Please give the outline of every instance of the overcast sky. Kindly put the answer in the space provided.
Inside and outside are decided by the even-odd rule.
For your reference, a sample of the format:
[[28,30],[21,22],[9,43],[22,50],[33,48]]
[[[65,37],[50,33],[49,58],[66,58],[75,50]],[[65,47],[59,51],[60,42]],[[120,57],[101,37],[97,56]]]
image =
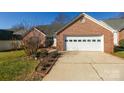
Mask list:
[[[60,12],[0,12],[0,29],[6,29],[10,28],[15,25],[23,22],[28,23],[34,25],[41,25],[50,24]],[[119,12],[88,12],[86,13],[99,20],[101,20],[111,18],[116,17],[121,13]],[[67,15],[72,18],[79,15],[81,13],[77,12],[63,12]]]

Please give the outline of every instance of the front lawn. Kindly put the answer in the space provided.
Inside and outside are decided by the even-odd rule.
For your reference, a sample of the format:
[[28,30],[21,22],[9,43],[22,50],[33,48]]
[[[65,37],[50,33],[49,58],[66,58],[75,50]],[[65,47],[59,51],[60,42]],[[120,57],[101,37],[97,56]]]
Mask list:
[[119,57],[124,58],[124,51],[117,51],[119,52],[115,52],[114,55]]
[[22,51],[14,51],[4,52],[0,52],[0,80],[8,80],[6,81],[11,80],[29,80],[31,76],[31,75],[38,63],[38,62],[35,61],[30,59],[30,60],[24,57],[26,56],[24,52],[25,51],[20,50]]

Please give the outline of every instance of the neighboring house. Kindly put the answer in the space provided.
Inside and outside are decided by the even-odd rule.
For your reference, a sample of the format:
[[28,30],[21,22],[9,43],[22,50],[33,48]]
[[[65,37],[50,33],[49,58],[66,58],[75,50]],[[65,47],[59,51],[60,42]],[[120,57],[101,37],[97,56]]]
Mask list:
[[105,23],[97,20],[88,15],[83,13],[84,14],[81,14],[69,23],[62,28],[56,33],[57,41],[57,49],[61,51],[100,51],[110,53],[112,53],[114,49],[114,45],[118,45],[118,38],[117,36],[118,34],[116,30],[109,26]]
[[31,30],[24,35],[22,40],[25,45],[27,41],[34,37],[38,38],[40,42],[39,46],[40,44],[40,47],[48,47],[51,42],[48,41],[52,41],[52,37],[48,35],[49,34],[45,31],[40,29],[40,30],[37,28],[32,28]]
[[0,29],[0,51],[10,50],[13,49],[17,49],[21,47],[21,42],[20,39],[21,41],[21,36],[20,35],[12,34],[15,32],[8,30]]
[[105,20],[103,21],[117,31],[117,34],[118,42],[123,39],[124,39],[124,18],[116,18],[112,19]]
[[59,29],[65,25],[66,24],[50,24],[46,25],[40,25],[36,27],[36,28],[40,30],[43,30],[48,33],[46,34],[51,37],[53,37],[52,40],[53,38],[53,43],[52,47],[56,47],[56,34],[55,34]]

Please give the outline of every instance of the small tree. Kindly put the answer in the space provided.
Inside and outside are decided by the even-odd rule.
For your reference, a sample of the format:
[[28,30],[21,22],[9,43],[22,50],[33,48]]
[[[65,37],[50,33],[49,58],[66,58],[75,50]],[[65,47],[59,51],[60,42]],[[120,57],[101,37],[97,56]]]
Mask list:
[[24,42],[24,49],[26,53],[28,56],[35,55],[37,51],[39,48],[39,47],[43,46],[41,45],[41,41],[39,37],[37,37],[35,36],[30,38]]
[[119,43],[120,47],[123,47],[124,49],[124,39],[120,40]]

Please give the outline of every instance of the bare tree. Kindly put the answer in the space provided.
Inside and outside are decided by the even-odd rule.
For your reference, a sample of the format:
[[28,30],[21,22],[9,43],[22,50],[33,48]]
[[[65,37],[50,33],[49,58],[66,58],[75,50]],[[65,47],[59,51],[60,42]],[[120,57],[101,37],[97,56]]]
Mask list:
[[35,36],[30,38],[24,42],[24,49],[27,55],[30,56],[36,54],[36,53],[39,48],[39,47],[43,46],[41,44],[41,39],[38,37]]
[[67,23],[71,20],[70,18],[72,17],[70,17],[64,13],[59,13],[55,18],[52,23],[48,26],[47,26],[49,33],[49,34],[53,34]]
[[32,22],[26,21],[27,20],[22,20],[20,23],[16,24],[9,29],[15,32],[15,33],[23,35],[24,34],[28,31],[33,27],[36,25]]
[[59,13],[59,14],[52,23],[53,24],[65,24],[69,22],[70,18],[69,16],[64,13]]

